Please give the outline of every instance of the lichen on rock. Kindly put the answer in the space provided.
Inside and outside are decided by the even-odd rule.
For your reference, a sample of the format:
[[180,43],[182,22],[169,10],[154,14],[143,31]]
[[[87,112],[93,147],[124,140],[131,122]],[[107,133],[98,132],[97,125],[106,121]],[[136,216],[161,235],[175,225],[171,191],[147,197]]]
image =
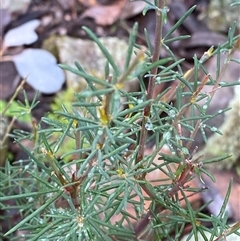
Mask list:
[[222,135],[217,134],[217,133],[210,137],[206,146],[203,150],[204,155],[209,156],[217,156],[221,155],[230,154],[231,157],[217,164],[218,165],[214,164],[216,168],[223,169],[228,169],[232,168],[233,164],[235,164],[240,157],[240,100],[239,96],[240,90],[240,86],[238,85],[234,87],[235,92],[234,97],[230,102],[229,105],[232,108],[226,112],[225,117],[224,123],[220,127],[219,129],[222,133]]

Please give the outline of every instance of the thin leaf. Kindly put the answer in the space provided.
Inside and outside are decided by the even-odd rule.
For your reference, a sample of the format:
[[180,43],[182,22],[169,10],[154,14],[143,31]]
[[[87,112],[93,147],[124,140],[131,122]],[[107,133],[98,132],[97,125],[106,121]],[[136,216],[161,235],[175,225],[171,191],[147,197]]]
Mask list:
[[29,215],[24,219],[21,221],[7,232],[4,236],[6,236],[14,232],[20,228],[29,221],[35,217],[39,214],[51,204],[59,197],[63,194],[63,191],[59,191],[59,193],[58,193],[48,200],[41,206],[36,210]]
[[219,162],[226,159],[231,157],[233,155],[226,155],[224,156],[217,157],[210,159],[204,160],[203,163],[204,165],[209,164],[216,163],[214,162]]
[[151,70],[152,68],[163,65],[167,63],[173,59],[169,57],[167,58],[161,59],[157,61],[154,63],[146,65],[146,62],[144,65],[140,65],[140,67],[134,72],[132,77],[136,77],[145,73]]
[[20,198],[22,198],[33,197],[42,195],[52,193],[59,191],[59,189],[53,189],[49,190],[36,192],[24,193],[15,195],[11,195],[3,197],[0,197],[0,201],[4,201],[13,199],[14,200]]
[[87,81],[92,81],[94,83],[98,84],[102,86],[109,87],[111,87],[111,84],[108,83],[88,74],[83,71],[81,71],[78,69],[76,69],[70,66],[63,64],[59,64],[59,68],[60,66],[61,68],[69,71],[84,78]]
[[177,22],[168,32],[165,36],[163,40],[164,41],[177,29],[178,29],[181,24],[182,26],[182,24],[187,17],[195,10],[196,6],[195,4],[194,6],[193,6],[180,18]]
[[65,139],[68,134],[69,130],[72,128],[74,120],[72,119],[71,118],[67,126],[64,130],[62,134],[58,139],[58,141],[55,147],[54,148],[53,153],[56,153],[62,145]]
[[192,230],[194,237],[195,240],[198,240],[197,229],[196,222],[197,222],[195,214],[190,202],[189,201],[187,197],[182,189],[179,190],[181,190],[181,194],[183,195],[187,208],[189,216],[190,216],[190,221],[191,219],[190,223],[192,224]]
[[165,40],[164,41],[165,45],[167,43],[170,43],[176,41],[185,40],[190,38],[192,36],[188,35],[183,35],[185,36],[179,36]]
[[205,169],[204,168],[200,168],[200,171],[205,174],[214,182],[216,182],[216,178],[214,177],[212,173],[211,173]]
[[132,30],[129,40],[128,47],[127,55],[125,61],[124,71],[126,71],[128,68],[130,64],[131,58],[133,51],[134,44],[136,40],[137,33],[138,27],[138,23],[135,23]]
[[227,206],[231,192],[233,182],[233,178],[231,178],[229,184],[225,198],[220,211],[218,217],[221,218],[223,218],[221,217],[225,214]]
[[148,32],[146,28],[144,28],[144,33],[146,40],[148,49],[149,49],[150,54],[153,54],[153,46],[152,46]]
[[93,40],[99,47],[102,51],[105,56],[113,68],[116,76],[119,76],[120,74],[120,72],[112,57],[108,51],[105,47],[100,41],[98,37],[88,28],[86,27],[82,27],[82,28]]

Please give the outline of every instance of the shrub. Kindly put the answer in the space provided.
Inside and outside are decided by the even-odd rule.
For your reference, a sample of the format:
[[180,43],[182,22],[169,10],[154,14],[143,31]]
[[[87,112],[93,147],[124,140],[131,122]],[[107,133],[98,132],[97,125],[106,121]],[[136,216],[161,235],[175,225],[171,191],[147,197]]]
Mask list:
[[[201,124],[217,115],[206,114],[207,109],[230,59],[239,44],[239,40],[234,35],[234,26],[229,33],[228,42],[214,50],[212,48],[205,52],[201,59],[194,58],[194,67],[183,74],[182,65],[185,59],[178,59],[168,46],[168,43],[189,37],[170,38],[171,35],[193,11],[195,6],[188,10],[166,35],[162,37],[162,27],[167,17],[167,8],[163,5],[150,5],[156,12],[156,27],[155,46],[146,48],[136,45],[137,24],[134,25],[129,41],[129,48],[126,54],[124,70],[120,70],[107,50],[90,29],[83,28],[103,52],[106,58],[105,80],[99,79],[86,73],[79,63],[75,63],[75,67],[62,65],[62,68],[85,78],[87,85],[85,90],[75,94],[76,100],[69,109],[62,103],[62,110],[55,112],[59,120],[42,116],[41,123],[32,122],[33,132],[14,131],[12,136],[30,158],[26,160],[19,160],[11,165],[7,160],[1,172],[0,192],[1,208],[10,211],[18,208],[22,219],[4,235],[12,240],[20,240],[11,234],[20,229],[23,239],[30,240],[144,240],[148,239],[153,240],[179,240],[186,225],[191,224],[192,230],[188,237],[196,239],[199,232],[206,241],[205,231],[209,231],[212,235],[210,240],[227,235],[236,230],[238,226],[230,228],[227,224],[227,214],[225,210],[231,189],[231,182],[219,216],[208,216],[202,212],[204,206],[197,210],[193,209],[187,197],[202,190],[188,186],[188,182],[197,176],[201,179],[202,172],[214,179],[213,175],[205,168],[207,164],[225,159],[228,155],[209,160],[196,160],[194,152],[190,151],[191,144]],[[222,48],[228,51],[227,60],[223,66],[218,66],[216,79],[212,79],[202,64],[213,55],[220,55]],[[59,160],[58,153],[64,146],[66,138],[74,139],[75,149],[67,152]],[[153,98],[155,85],[175,81],[176,85],[166,89]],[[31,112],[37,102],[29,103],[26,95],[26,102],[22,104],[21,112],[31,116]],[[137,79],[140,87],[138,92],[125,91],[125,87],[132,79]],[[164,178],[156,177],[157,185],[149,181],[148,176],[157,172],[164,172]],[[145,154],[146,145],[152,141],[156,144],[150,156]],[[26,139],[32,140],[35,147],[31,150],[25,147],[21,142]],[[161,47],[166,50],[170,57],[159,59]],[[208,93],[201,92],[205,85],[213,85],[212,91]],[[200,69],[205,72],[205,77],[201,83],[197,76]],[[183,128],[190,132],[192,136],[185,136],[181,133]],[[47,130],[41,127],[42,122],[49,124]],[[166,145],[169,150],[168,154],[161,152]],[[203,223],[211,223],[214,229],[206,227]],[[8,206],[8,200],[14,200],[14,206]],[[74,157],[72,161],[63,161],[69,156]],[[57,133],[59,134],[58,139],[50,138]],[[147,89],[143,80],[148,77]],[[205,100],[205,106],[199,104],[200,100]],[[186,117],[185,113],[190,110],[191,115]],[[199,115],[195,115],[194,109],[198,110]],[[146,201],[150,204],[146,209]]]

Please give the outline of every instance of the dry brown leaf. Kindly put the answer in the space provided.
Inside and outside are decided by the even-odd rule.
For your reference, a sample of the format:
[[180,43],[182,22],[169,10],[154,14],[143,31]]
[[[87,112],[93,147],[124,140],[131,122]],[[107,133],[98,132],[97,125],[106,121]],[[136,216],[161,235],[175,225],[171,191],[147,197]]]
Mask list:
[[87,8],[91,7],[96,6],[99,4],[97,0],[78,0],[79,3],[83,6]]
[[134,2],[127,1],[127,2],[124,6],[123,11],[121,13],[120,19],[126,19],[134,16],[142,12],[145,6],[147,6],[147,3],[138,1]]
[[99,4],[98,1],[94,0],[89,1],[83,0],[78,0],[84,7],[88,8],[83,14],[81,18],[87,18],[85,17],[93,18],[97,25],[98,24],[104,26],[111,25],[116,21],[119,19],[124,19],[132,17],[142,12],[144,8],[147,4],[144,2],[131,2],[124,0],[118,0],[113,3],[109,4],[105,3],[106,4]]
[[121,13],[125,4],[126,4],[126,0],[119,0],[115,2],[114,3],[114,4],[108,6],[104,5],[97,5],[86,10],[81,17],[81,19],[86,18],[93,18],[96,24],[100,25],[105,26],[111,25],[118,20]]

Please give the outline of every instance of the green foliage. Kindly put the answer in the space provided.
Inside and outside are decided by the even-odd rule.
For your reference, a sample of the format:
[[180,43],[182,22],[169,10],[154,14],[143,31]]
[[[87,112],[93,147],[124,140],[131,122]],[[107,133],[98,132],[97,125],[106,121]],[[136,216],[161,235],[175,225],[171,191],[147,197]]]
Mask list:
[[[136,24],[130,37],[124,72],[119,69],[114,60],[100,40],[87,27],[83,28],[101,49],[106,58],[105,81],[87,74],[78,62],[73,66],[60,65],[62,68],[85,78],[87,85],[85,90],[75,94],[75,99],[70,106],[61,105],[62,110],[56,110],[54,114],[61,118],[43,117],[40,123],[34,126],[34,133],[24,133],[16,130],[12,135],[20,146],[29,156],[29,160],[19,160],[13,166],[6,162],[0,173],[0,207],[4,210],[18,208],[22,219],[4,235],[14,240],[20,240],[14,233],[18,230],[25,230],[23,235],[27,241],[40,240],[143,240],[151,234],[152,240],[179,240],[186,225],[192,226],[188,241],[192,236],[196,240],[199,232],[206,241],[204,230],[213,233],[210,241],[232,232],[227,223],[226,204],[230,194],[231,182],[224,203],[218,216],[208,216],[202,212],[203,207],[195,211],[188,200],[188,196],[201,191],[187,186],[186,183],[196,175],[200,177],[204,173],[215,179],[206,169],[206,164],[223,159],[205,160],[201,162],[195,159],[190,151],[191,145],[199,126],[218,114],[210,115],[206,113],[213,94],[201,92],[205,84],[217,86],[221,80],[220,76],[214,80],[207,76],[201,83],[196,76],[199,69],[205,70],[203,63],[214,54],[220,55],[221,49],[228,47],[230,60],[237,38],[230,32],[228,43],[220,47],[213,53],[211,48],[200,60],[194,57],[195,66],[184,74],[182,67],[183,60],[177,58],[167,44],[185,37],[171,39],[170,36],[193,11],[194,7],[189,10],[163,38],[162,33],[162,25],[166,15],[165,6],[156,6],[158,21],[156,31],[156,39],[160,38],[161,45],[149,49],[141,48],[133,53],[137,31]],[[169,88],[153,98],[155,84],[173,81],[177,79],[177,87]],[[140,88],[139,92],[127,92],[124,88],[133,77],[138,79]],[[147,180],[147,174],[161,171],[165,178],[157,177],[159,183],[154,185]],[[144,151],[147,143],[155,141],[156,146],[151,155],[146,155]],[[22,144],[22,139],[32,139],[35,147],[31,151]],[[36,103],[35,99],[31,105],[26,99],[24,112],[30,114]],[[158,60],[160,48],[165,48],[171,57]],[[192,133],[191,137],[182,135],[181,128],[186,128]],[[65,144],[69,139],[75,144],[73,149],[66,149]],[[159,153],[166,144],[170,150],[169,154]],[[144,85],[144,75],[149,78],[148,88]],[[14,200],[14,206],[10,207],[5,203],[9,200]],[[214,229],[206,228],[203,223],[211,223]],[[41,127],[42,122],[49,124],[47,130]],[[149,210],[144,207],[146,200],[150,202]],[[202,107],[198,102],[204,99],[206,104]],[[184,205],[180,204],[180,193],[183,197]],[[194,111],[195,107],[199,110],[199,116]],[[184,115],[190,110],[191,116]],[[147,131],[152,131],[152,136],[148,135]],[[177,98],[173,106],[173,97]],[[222,69],[216,69],[218,74]],[[185,101],[181,96],[186,96]],[[134,59],[130,61],[132,54]],[[113,71],[111,74],[110,65]]]
[[[73,89],[69,88],[69,89],[59,92],[55,97],[52,104],[51,103],[51,108],[52,112],[51,112],[47,115],[48,119],[50,119],[53,121],[60,122],[63,124],[67,124],[68,120],[60,115],[55,114],[55,111],[59,111],[62,107],[62,103],[64,103],[65,108],[69,110],[71,110],[72,103],[76,100]],[[63,144],[56,155],[59,158],[70,150],[75,148],[75,141],[73,138],[67,137],[64,140],[64,146]],[[51,142],[56,142],[56,140],[60,137],[61,133],[62,132],[54,132],[49,140],[53,141]],[[63,160],[67,161],[71,161],[74,157],[70,155]]]

